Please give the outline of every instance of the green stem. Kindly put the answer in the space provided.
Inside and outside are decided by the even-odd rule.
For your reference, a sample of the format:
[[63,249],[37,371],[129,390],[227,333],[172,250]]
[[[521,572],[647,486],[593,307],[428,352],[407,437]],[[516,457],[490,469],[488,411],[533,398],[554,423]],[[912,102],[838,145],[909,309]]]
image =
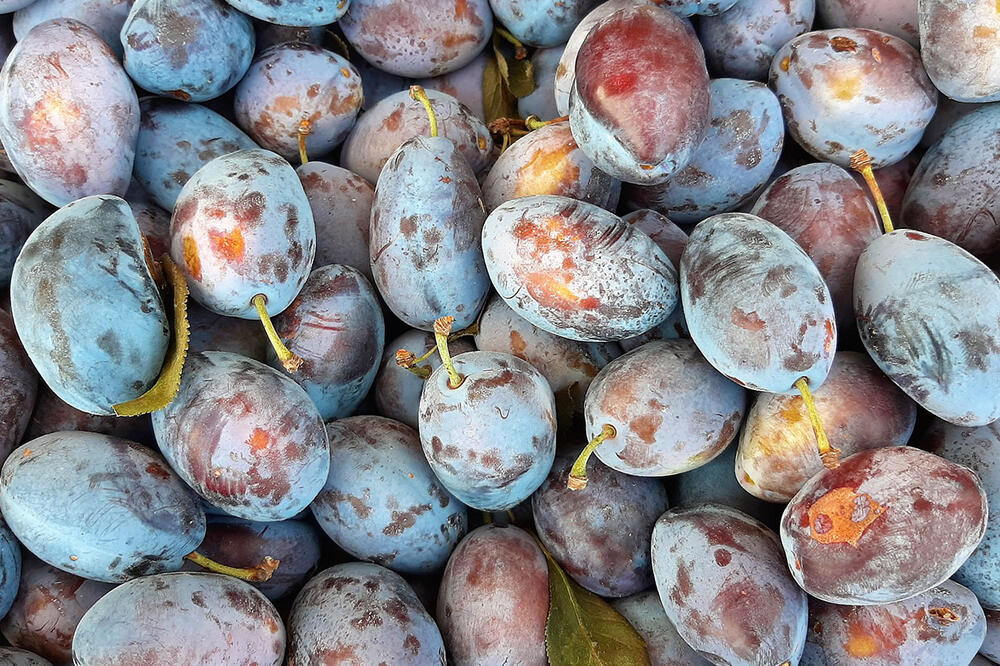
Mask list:
[[450,316],[442,317],[435,321],[434,326],[434,330],[437,348],[443,364],[449,376],[448,387],[454,389],[459,388],[464,381],[464,377],[456,370],[452,361],[448,347],[449,336],[454,319]]
[[604,424],[601,431],[584,449],[574,463],[571,469],[567,484],[568,488],[572,490],[581,490],[585,488],[588,482],[587,473],[587,464],[591,455],[605,440],[615,438],[617,434],[616,428],[609,424]]
[[298,128],[298,147],[301,164],[305,165],[309,162],[307,153],[306,142],[306,138],[312,131],[311,123],[307,120],[300,121]]
[[872,169],[870,157],[864,149],[861,149],[852,154],[850,160],[850,167],[862,175],[870,190],[877,206],[883,225],[885,233],[889,233],[893,231],[894,227],[886,204]]
[[823,465],[829,469],[836,469],[839,465],[840,450],[832,447],[825,433],[806,378],[802,377],[795,382],[796,387],[802,395],[817,441],[817,446]]
[[256,309],[259,317],[262,323],[266,334],[278,358],[289,373],[296,372],[303,363],[303,359],[291,352],[285,345],[276,331],[268,313],[266,307],[267,299],[265,295],[259,294],[253,297],[252,302]]
[[245,581],[261,583],[270,579],[281,562],[267,555],[256,567],[238,568],[221,564],[195,551],[185,556],[186,559],[210,571],[235,577]]
[[430,137],[438,137],[438,127],[436,115],[428,96],[422,86],[416,85],[410,86],[410,96],[421,103],[424,107],[429,117],[430,131]]
[[528,130],[536,130],[549,125],[557,123],[564,122],[569,120],[569,116],[563,116],[547,121],[542,121],[536,115],[531,115],[525,119],[525,125]]

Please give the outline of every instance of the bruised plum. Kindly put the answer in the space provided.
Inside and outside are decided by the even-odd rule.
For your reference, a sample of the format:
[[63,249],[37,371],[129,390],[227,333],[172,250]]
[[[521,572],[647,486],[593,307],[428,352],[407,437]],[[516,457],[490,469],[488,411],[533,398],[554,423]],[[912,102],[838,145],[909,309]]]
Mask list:
[[496,19],[506,27],[514,37],[525,44],[537,47],[551,47],[564,43],[580,21],[601,0],[544,0],[540,1],[510,0],[490,0],[490,4]]
[[29,189],[18,183],[0,179],[0,289],[9,286],[14,263],[24,243],[32,232],[53,210]]
[[312,512],[320,526],[335,543],[355,557],[373,561],[400,573],[422,574],[440,571],[467,528],[466,508],[451,495],[434,475],[423,454],[417,432],[405,425],[380,416],[356,416],[327,424],[331,453],[330,472],[325,485],[311,505]]
[[24,347],[45,383],[64,401],[83,412],[113,416],[113,405],[137,398],[152,386],[161,372],[171,332],[161,297],[145,260],[142,236],[127,202],[113,196],[85,197],[56,211],[30,235],[15,263],[11,284],[11,311]]
[[38,376],[18,337],[12,316],[0,308],[0,461],[1,463],[20,442],[29,424],[39,387]]
[[1000,28],[1000,15],[995,2],[987,0],[918,0],[921,57],[930,79],[941,92],[956,101],[981,103],[1000,100],[1000,75],[997,70],[1000,65],[1000,47],[997,40],[997,32]]
[[987,499],[976,473],[935,455],[910,447],[883,447],[862,451],[842,460],[838,468],[821,471],[807,482],[785,508],[781,523],[781,537],[791,574],[809,595],[834,604],[875,605],[903,600],[939,585],[956,572],[983,539],[987,523]]
[[536,195],[512,200],[499,206],[489,215],[483,228],[483,248],[489,273],[497,292],[513,310],[539,328],[559,336],[582,341],[613,341],[642,333],[662,322],[677,305],[677,273],[669,259],[650,238],[612,213],[592,204],[552,195]]
[[548,662],[546,655],[545,632],[549,606],[548,568],[544,555],[529,534],[514,526],[485,525],[469,533],[452,554],[442,578],[436,615],[448,652],[449,662],[455,666],[472,666],[507,663],[525,666],[545,666]]
[[4,464],[0,479],[0,509],[16,537],[34,554],[51,565],[95,581],[119,582],[143,575],[180,569],[184,557],[195,549],[205,534],[205,517],[195,497],[157,454],[133,442],[95,433],[63,432],[41,436],[16,449]]
[[356,663],[361,664],[386,663],[417,666],[446,665],[445,651],[440,632],[410,586],[399,574],[374,564],[355,562],[330,567],[309,581],[297,597],[288,620],[288,662],[296,664]]
[[225,0],[231,5],[242,12],[260,20],[279,25],[304,27],[315,26],[325,26],[335,22],[342,17],[348,6],[350,0]]
[[621,615],[625,617],[645,642],[650,661],[655,666],[712,666],[710,662],[700,655],[681,638],[674,626],[666,615],[656,590],[650,590],[632,596],[612,601],[612,605]]
[[108,46],[92,28],[72,19],[56,19],[37,26],[18,42],[0,72],[0,139],[16,172],[33,191],[53,205],[62,206],[82,197],[101,194],[124,195],[130,179],[139,124],[138,99],[129,78]]
[[152,414],[156,441],[173,468],[205,500],[229,513],[250,520],[275,521],[291,518],[307,507],[322,487],[329,469],[328,442],[321,415],[304,390],[285,374],[253,360],[224,352],[203,352],[189,356],[182,376],[179,394],[168,407]]
[[247,583],[221,574],[180,572],[149,576],[120,585],[96,602],[79,623],[73,639],[73,663],[78,666],[106,666],[110,664],[143,664],[147,666],[163,666],[181,664],[212,664],[216,666],[236,666],[253,662],[261,666],[277,666],[282,663],[285,646],[285,631],[278,613],[266,597]]
[[705,504],[693,507],[672,509],[661,516],[653,530],[651,547],[653,570],[660,599],[668,617],[684,640],[700,654],[717,663],[744,666],[797,664],[805,643],[808,615],[807,596],[796,585],[785,566],[778,537],[758,521],[732,508],[713,504]]
[[836,28],[866,28],[885,32],[905,40],[917,49],[921,46],[919,37],[918,4],[917,0],[816,0],[817,22],[827,27]]
[[97,32],[120,60],[123,53],[120,37],[120,32],[132,4],[127,0],[36,0],[13,14],[13,34],[19,39],[23,39],[26,34],[37,25],[56,18],[74,19],[89,26]]

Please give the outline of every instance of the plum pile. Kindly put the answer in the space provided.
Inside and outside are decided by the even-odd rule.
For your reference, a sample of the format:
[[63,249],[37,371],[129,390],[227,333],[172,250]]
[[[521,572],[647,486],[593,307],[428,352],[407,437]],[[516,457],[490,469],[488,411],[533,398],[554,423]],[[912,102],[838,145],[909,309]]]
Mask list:
[[0,666],[608,666],[999,666],[1000,652],[1000,4],[977,0],[0,0]]

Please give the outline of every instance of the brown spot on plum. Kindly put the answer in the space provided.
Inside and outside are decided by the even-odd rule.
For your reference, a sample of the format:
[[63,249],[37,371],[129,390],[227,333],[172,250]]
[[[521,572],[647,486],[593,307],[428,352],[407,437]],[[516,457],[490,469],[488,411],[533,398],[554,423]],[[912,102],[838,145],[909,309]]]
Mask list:
[[146,467],[146,472],[160,479],[169,479],[171,476],[170,472],[163,468],[159,463],[151,462]]
[[731,323],[743,329],[751,331],[763,331],[767,323],[760,319],[755,310],[748,313],[737,307],[734,307],[731,313]]
[[729,565],[732,559],[732,556],[730,552],[724,549],[717,549],[714,553],[714,558],[716,562],[720,567],[724,567]]
[[216,231],[210,229],[208,233],[210,245],[215,254],[221,259],[226,262],[233,262],[240,263],[244,259],[246,247],[244,237],[242,231],[239,227],[235,227],[229,233]]
[[835,36],[830,39],[830,44],[834,51],[839,52],[849,52],[853,53],[857,51],[858,43],[848,37],[840,36]]

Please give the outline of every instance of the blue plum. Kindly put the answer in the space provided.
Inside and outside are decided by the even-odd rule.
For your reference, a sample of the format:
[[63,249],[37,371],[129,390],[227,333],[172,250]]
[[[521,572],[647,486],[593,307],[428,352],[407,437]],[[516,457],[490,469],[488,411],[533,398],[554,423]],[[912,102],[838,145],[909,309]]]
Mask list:
[[36,0],[0,0],[0,14],[11,13],[23,8],[35,1]]
[[677,305],[677,273],[669,259],[650,238],[612,213],[592,204],[552,195],[536,195],[510,200],[490,213],[483,228],[483,248],[489,273],[497,292],[515,312],[540,328],[560,336],[582,341],[613,341],[643,333],[665,320]]
[[882,31],[905,40],[916,48],[920,48],[918,5],[918,0],[816,0],[817,23],[826,27],[865,28]]
[[171,332],[160,294],[145,260],[141,234],[127,202],[114,196],[85,197],[58,210],[33,232],[16,260],[11,283],[12,313],[24,347],[43,380],[65,403],[91,414],[114,415],[113,406],[138,397],[153,385],[161,371]]
[[555,77],[564,48],[562,44],[549,48],[538,49],[531,56],[531,60],[535,87],[530,94],[518,99],[518,112],[524,119],[533,114],[543,120],[550,120],[559,116],[555,98]]
[[945,421],[966,426],[984,425],[1000,418],[1000,347],[995,329],[1000,318],[1000,280],[989,268],[955,244],[919,231],[897,230],[873,240],[858,258],[854,290],[856,316],[862,342],[878,366],[918,404]]
[[625,598],[614,600],[611,605],[627,619],[644,640],[651,664],[655,666],[711,666],[712,663],[699,654],[681,638],[676,629],[667,616],[655,590],[651,590]]
[[342,56],[317,46],[294,42],[273,46],[258,55],[235,90],[234,107],[237,122],[257,143],[289,160],[297,159],[299,152],[299,130],[302,125],[309,131],[304,144],[311,157],[326,155],[342,142],[353,126],[362,102],[362,83],[358,71]]
[[260,20],[280,25],[301,27],[324,26],[336,22],[347,10],[350,0],[225,0],[242,12]]
[[128,76],[106,43],[90,27],[71,19],[56,19],[37,26],[18,42],[0,72],[0,139],[15,170],[25,183],[42,198],[56,206],[62,206],[85,196],[103,194],[124,195],[130,180],[139,125],[138,99]]
[[66,18],[77,20],[93,28],[104,40],[120,59],[123,53],[119,35],[132,3],[128,0],[35,0],[33,3],[13,14],[13,28],[15,36],[19,39],[23,38],[33,27],[51,19]]
[[385,663],[420,666],[446,665],[445,651],[440,632],[434,621],[421,604],[413,590],[399,574],[374,564],[356,562],[334,566],[320,573],[307,583],[296,599],[288,620],[289,662],[299,664],[346,663],[369,664]]
[[995,70],[1000,63],[1000,53],[995,36],[1000,27],[1000,21],[995,4],[985,0],[919,0],[918,7],[921,58],[930,78],[941,92],[956,101],[980,103],[1000,100],[1000,77]]
[[18,648],[6,647],[0,647],[0,658],[6,666],[52,666],[51,662],[33,653]]
[[0,618],[6,615],[11,608],[17,595],[22,568],[22,553],[20,543],[4,522],[0,518]]
[[195,549],[205,534],[205,518],[195,496],[169,468],[160,456],[133,442],[95,433],[61,432],[42,436],[21,446],[5,461],[0,478],[0,508],[11,530],[26,548],[45,562],[83,577],[106,582],[119,582],[148,574],[180,569],[184,557]]
[[490,0],[490,5],[497,21],[503,24],[513,36],[525,44],[537,47],[552,47],[565,43],[581,19],[586,16],[601,0],[555,0],[531,1],[519,0]]
[[245,582],[221,574],[177,572],[149,576],[120,585],[96,602],[80,621],[73,639],[73,659],[76,666],[106,666],[110,664],[212,664],[216,666],[233,666],[255,663],[259,666],[277,666],[282,663],[285,647],[285,632],[279,614],[265,596]]
[[329,448],[322,418],[304,390],[287,375],[251,359],[224,352],[204,352],[188,356],[178,395],[168,407],[153,414],[153,425],[158,445],[177,474],[207,501],[230,514],[250,520],[277,521],[291,518],[307,507],[323,486],[329,470]]
[[312,512],[320,526],[335,543],[356,558],[372,561],[398,572],[408,574],[425,574],[440,571],[467,530],[467,509],[451,495],[434,475],[423,454],[417,432],[404,424],[377,416],[356,416],[327,424],[331,453],[330,472],[325,485],[311,505]]
[[29,424],[39,387],[39,378],[17,335],[13,318],[4,310],[0,309],[0,462],[2,462],[19,443]]

